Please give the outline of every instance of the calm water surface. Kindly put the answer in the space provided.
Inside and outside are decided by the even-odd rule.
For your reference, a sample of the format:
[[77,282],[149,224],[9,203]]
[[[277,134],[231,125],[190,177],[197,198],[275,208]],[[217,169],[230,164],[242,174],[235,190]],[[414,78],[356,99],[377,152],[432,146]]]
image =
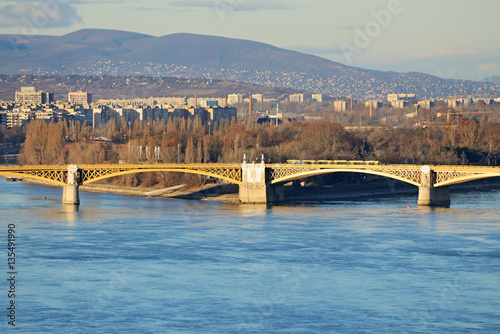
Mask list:
[[415,197],[396,197],[356,202],[334,202],[296,206],[236,206],[218,203],[143,198],[81,192],[82,204],[77,212],[61,205],[62,189],[7,182],[0,178],[1,241],[7,242],[7,224],[15,224],[17,236],[16,251],[16,328],[7,325],[7,250],[2,246],[0,303],[2,311],[0,332],[15,331],[22,333],[500,333],[500,191],[452,194],[452,209],[417,209]]

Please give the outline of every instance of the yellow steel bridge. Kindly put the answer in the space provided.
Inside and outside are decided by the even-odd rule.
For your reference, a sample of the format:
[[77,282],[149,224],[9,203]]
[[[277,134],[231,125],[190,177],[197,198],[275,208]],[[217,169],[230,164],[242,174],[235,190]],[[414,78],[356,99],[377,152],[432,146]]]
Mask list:
[[[240,186],[240,200],[244,203],[266,203],[279,200],[278,192],[274,192],[270,199],[268,188],[276,188],[288,182],[319,175],[340,172],[370,174],[394,179],[411,184],[420,188],[419,203],[423,205],[439,205],[449,203],[449,193],[438,191],[440,188],[448,190],[448,186],[484,178],[500,177],[500,167],[474,166],[439,165],[424,166],[416,165],[362,165],[313,164],[237,164],[218,164],[125,164],[77,165],[0,166],[0,176],[22,178],[26,177],[46,181],[59,186],[82,185],[116,176],[136,173],[153,172],[172,172],[189,173],[214,177]],[[243,194],[242,187],[246,187]],[[256,192],[260,193],[253,196]]]

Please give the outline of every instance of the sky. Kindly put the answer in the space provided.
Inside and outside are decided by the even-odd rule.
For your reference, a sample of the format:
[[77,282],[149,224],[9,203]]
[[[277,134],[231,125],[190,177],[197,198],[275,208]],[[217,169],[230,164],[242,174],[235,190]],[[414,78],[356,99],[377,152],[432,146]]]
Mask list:
[[446,78],[477,80],[487,80],[500,75],[500,0],[221,0],[14,0],[0,0],[0,34],[28,34],[61,35],[85,28],[112,29],[130,31],[159,36],[180,32],[220,36],[261,42],[284,48],[315,55],[351,66],[388,71],[405,72],[418,71]]

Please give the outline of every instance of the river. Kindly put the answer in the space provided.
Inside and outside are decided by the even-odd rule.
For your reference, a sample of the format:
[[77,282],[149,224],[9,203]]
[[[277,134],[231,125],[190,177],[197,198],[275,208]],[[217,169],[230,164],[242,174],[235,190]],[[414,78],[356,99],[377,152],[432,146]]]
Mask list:
[[[417,208],[415,196],[396,196],[365,201],[336,201],[288,206],[240,206],[221,203],[149,198],[80,192],[81,203],[78,212],[61,204],[62,189],[0,180],[0,213],[2,224],[1,286],[0,301],[2,311],[0,332],[39,333],[500,333],[500,190],[452,193],[452,207],[448,209]],[[15,229],[15,298],[8,298],[7,238],[9,225]],[[15,301],[15,327],[8,325],[9,303]]]

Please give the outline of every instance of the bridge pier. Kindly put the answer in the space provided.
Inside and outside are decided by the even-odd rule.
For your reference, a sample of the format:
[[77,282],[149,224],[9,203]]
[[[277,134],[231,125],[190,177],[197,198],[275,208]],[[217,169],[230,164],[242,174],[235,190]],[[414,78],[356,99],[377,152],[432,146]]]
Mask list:
[[68,185],[64,187],[63,192],[63,198],[62,200],[63,204],[72,204],[77,205],[80,203],[79,196],[79,192],[78,185]]
[[431,170],[430,166],[421,166],[421,184],[419,188],[418,202],[418,206],[448,207],[449,207],[451,203],[450,198],[450,194],[449,187],[434,187],[435,172]]
[[284,194],[282,186],[268,185],[266,181],[266,167],[264,162],[257,164],[253,163],[248,165],[245,161],[242,166],[242,183],[239,187],[239,201],[243,204],[264,204],[282,202],[284,199]]
[[80,204],[79,194],[78,177],[78,167],[75,165],[68,165],[68,178],[67,185],[64,187],[62,200],[63,204],[77,205]]
[[418,202],[418,206],[422,206],[445,207],[449,207],[451,203],[450,198],[450,194],[449,187],[440,187],[436,188],[432,187],[422,186],[419,189]]

